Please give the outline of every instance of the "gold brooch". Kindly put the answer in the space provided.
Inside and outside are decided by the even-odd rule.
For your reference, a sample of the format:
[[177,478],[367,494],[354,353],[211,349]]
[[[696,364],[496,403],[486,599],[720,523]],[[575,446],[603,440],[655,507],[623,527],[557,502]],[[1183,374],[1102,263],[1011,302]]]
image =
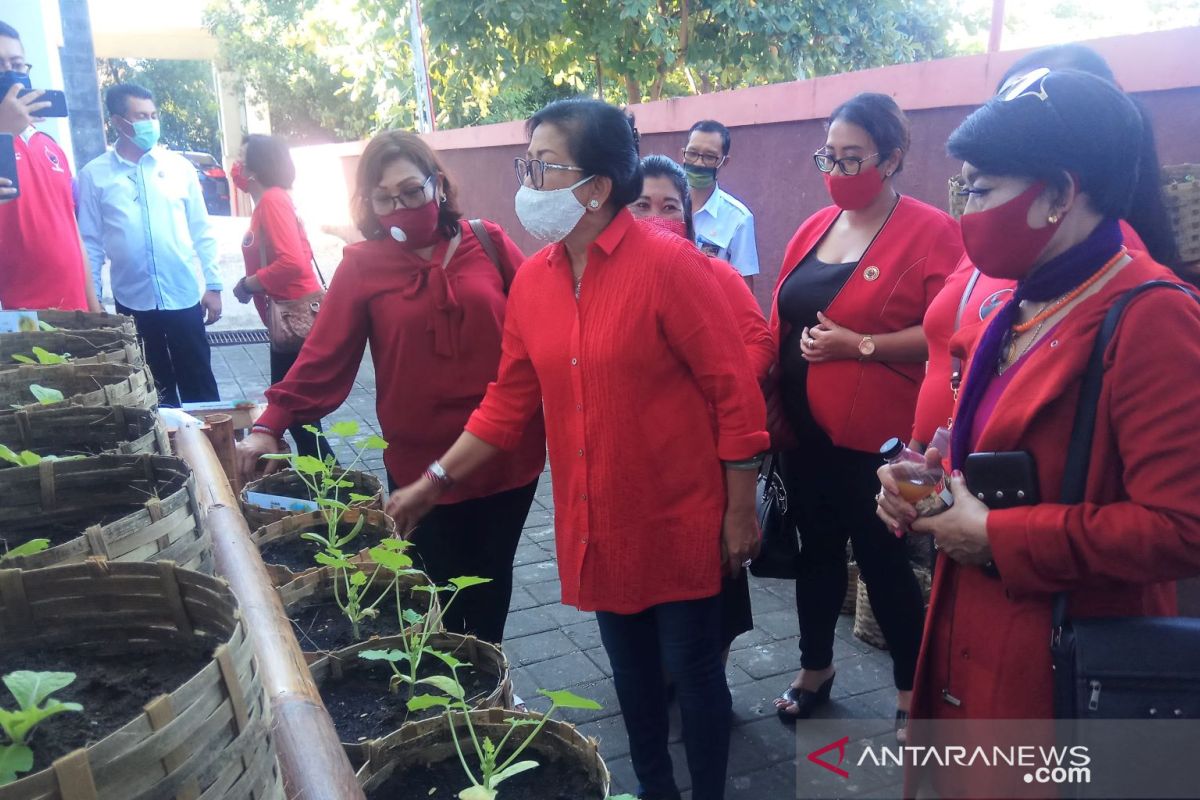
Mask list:
[[863,277],[868,281],[876,281],[880,276],[880,271],[878,267],[874,266],[869,266],[864,270]]

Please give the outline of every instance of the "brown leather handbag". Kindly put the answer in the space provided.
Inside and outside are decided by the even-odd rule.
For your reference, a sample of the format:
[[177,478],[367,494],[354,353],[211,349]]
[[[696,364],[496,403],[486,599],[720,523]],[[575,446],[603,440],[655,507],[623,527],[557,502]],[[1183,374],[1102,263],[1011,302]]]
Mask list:
[[[296,353],[301,349],[315,322],[326,292],[324,279],[314,257],[312,262],[323,288],[292,300],[280,300],[267,296],[267,327],[271,350],[284,354]],[[260,229],[259,241],[260,269],[269,264],[265,229]],[[301,235],[305,235],[298,217],[297,222]]]

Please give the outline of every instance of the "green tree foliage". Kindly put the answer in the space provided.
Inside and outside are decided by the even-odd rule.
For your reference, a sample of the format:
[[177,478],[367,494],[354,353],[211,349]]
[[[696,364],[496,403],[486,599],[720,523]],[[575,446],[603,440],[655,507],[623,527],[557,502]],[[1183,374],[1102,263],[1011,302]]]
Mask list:
[[[449,127],[520,118],[555,98],[584,92],[614,102],[635,102],[750,86],[951,55],[950,31],[979,24],[935,0],[880,0],[867,5],[847,0],[440,0],[421,1],[437,125]],[[415,117],[407,0],[211,0],[206,20],[220,43],[223,58],[271,103],[272,123],[278,131],[303,140],[325,137],[358,138],[384,127],[411,127]]]
[[[155,95],[161,121],[162,141],[171,149],[205,152],[213,155],[219,160],[222,154],[219,121],[219,105],[210,62],[181,60],[99,59],[97,66],[101,94],[114,84],[132,82],[151,90]],[[116,135],[110,125],[108,133],[110,143],[115,141]]]

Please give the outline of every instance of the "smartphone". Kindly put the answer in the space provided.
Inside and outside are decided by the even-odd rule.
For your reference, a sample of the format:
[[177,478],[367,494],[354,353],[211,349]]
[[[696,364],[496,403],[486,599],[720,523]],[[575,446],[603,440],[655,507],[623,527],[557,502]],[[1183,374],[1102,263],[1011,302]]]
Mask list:
[[13,134],[0,134],[0,177],[6,178],[12,183],[12,187],[18,190],[17,195],[9,195],[7,199],[14,199],[19,196],[19,186]]
[[[41,109],[35,112],[35,116],[41,118],[60,118],[68,116],[68,110],[66,100],[65,92],[60,90],[44,90],[37,102],[49,102],[50,106]],[[29,93],[28,91],[22,91],[19,96]]]

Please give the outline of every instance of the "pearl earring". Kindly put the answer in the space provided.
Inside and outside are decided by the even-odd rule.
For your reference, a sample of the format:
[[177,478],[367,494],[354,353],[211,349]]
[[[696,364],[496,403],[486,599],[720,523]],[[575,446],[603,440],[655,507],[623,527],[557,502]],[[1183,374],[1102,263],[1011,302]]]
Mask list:
[[596,199],[591,199],[588,204],[588,207],[592,209],[597,209],[600,204]]
[[1060,219],[1059,214],[1056,212],[1051,214],[1048,218],[1048,224],[1057,224]]

